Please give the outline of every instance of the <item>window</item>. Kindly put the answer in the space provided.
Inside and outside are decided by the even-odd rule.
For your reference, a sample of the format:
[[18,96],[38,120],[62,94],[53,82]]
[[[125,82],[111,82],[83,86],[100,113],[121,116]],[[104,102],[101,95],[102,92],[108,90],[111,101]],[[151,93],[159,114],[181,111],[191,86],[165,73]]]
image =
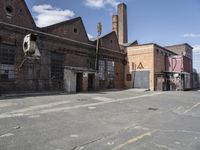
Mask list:
[[99,80],[105,80],[105,61],[103,60],[99,60],[99,64],[98,68],[99,74]]
[[132,79],[132,75],[131,74],[127,74],[126,77],[126,81],[131,81]]
[[108,69],[108,76],[109,80],[114,80],[115,73],[114,72],[114,61],[108,61],[107,63],[108,67],[107,65]]
[[5,8],[6,13],[10,18],[13,14],[13,10],[14,11],[13,7],[9,5],[8,4]]
[[76,28],[74,28],[74,33],[78,33],[78,29]]
[[64,76],[64,66],[63,68],[64,60],[64,55],[59,53],[53,53],[52,51],[51,56],[51,79],[56,80],[63,80]]
[[14,67],[15,61],[15,46],[6,44],[1,44],[0,47],[0,80],[14,80],[15,78],[15,65]]
[[156,49],[157,55],[159,54],[159,49]]

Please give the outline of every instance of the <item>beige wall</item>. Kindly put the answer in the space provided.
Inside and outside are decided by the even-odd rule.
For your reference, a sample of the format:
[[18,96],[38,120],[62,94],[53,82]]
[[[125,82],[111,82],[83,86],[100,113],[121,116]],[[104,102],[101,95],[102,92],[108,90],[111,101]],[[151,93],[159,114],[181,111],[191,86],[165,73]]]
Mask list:
[[[153,59],[154,55],[153,56],[154,45],[152,44],[148,45],[143,45],[128,47],[127,50],[128,63],[127,63],[125,71],[125,82],[126,88],[131,88],[132,86],[133,81],[127,81],[127,74],[131,74],[133,70],[149,70],[150,72],[150,90],[154,90],[154,63]],[[143,67],[142,69],[141,67],[141,63]]]

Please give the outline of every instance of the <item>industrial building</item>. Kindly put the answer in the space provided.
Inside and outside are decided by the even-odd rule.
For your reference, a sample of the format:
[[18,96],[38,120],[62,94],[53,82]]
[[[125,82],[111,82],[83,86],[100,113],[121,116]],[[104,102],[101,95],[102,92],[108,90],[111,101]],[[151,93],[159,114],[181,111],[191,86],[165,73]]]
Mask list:
[[[0,4],[0,89],[1,93],[20,92],[49,91],[65,91],[71,93],[79,92],[112,88],[122,89],[127,88],[143,88],[153,90],[174,90],[171,85],[174,81],[171,76],[176,77],[178,72],[182,77],[192,73],[192,47],[187,44],[163,47],[153,43],[147,44],[140,44],[136,41],[128,43],[127,10],[127,6],[123,3],[118,5],[117,15],[112,16],[112,32],[102,36],[98,36],[94,39],[89,39],[81,17],[79,17],[49,26],[41,28],[37,27],[28,9],[24,0],[1,0]],[[23,50],[24,37],[30,34],[37,36],[36,44],[39,51],[36,58],[28,57]],[[181,61],[174,66],[174,60]],[[187,78],[188,83],[191,78],[187,76],[181,78]],[[184,64],[184,67],[179,67]]]
[[[126,79],[125,84],[127,88],[143,88],[153,90],[184,90],[192,88],[192,78],[191,76],[193,71],[192,66],[192,59],[184,55],[179,55],[173,51],[168,50],[170,49],[165,48],[153,43],[148,44],[130,46],[126,48],[127,52],[127,56],[128,64],[126,67]],[[192,47],[189,47],[188,51],[192,51]],[[184,46],[188,46],[188,44],[181,44]]]
[[[99,38],[98,53],[96,53],[96,45],[97,41],[90,41],[86,33],[84,25],[80,17],[76,18],[43,28],[38,28],[35,23],[28,9],[24,0],[1,0],[0,3],[0,80],[0,88],[2,93],[15,92],[38,91],[52,91],[63,90],[70,93],[74,92],[112,88],[116,88],[120,89],[124,88],[124,62],[125,54],[121,50],[115,32],[111,32],[106,35]],[[40,56],[39,59],[34,59],[26,56],[23,50],[23,42],[25,35],[30,34],[37,34],[37,45],[40,52]],[[95,63],[98,59],[98,68],[95,67]]]
[[[140,44],[136,41],[129,43],[128,44],[127,17],[127,6],[124,4],[118,4],[118,10],[117,15],[113,15],[112,20],[112,28],[116,33],[119,39],[119,43],[126,54],[126,61],[127,63],[125,69],[125,88],[141,88],[153,90],[183,90],[192,88],[192,79],[191,74],[193,71],[193,65],[192,49],[193,49],[190,45],[185,43],[181,44],[164,47],[154,43]],[[176,83],[180,80],[180,84]]]

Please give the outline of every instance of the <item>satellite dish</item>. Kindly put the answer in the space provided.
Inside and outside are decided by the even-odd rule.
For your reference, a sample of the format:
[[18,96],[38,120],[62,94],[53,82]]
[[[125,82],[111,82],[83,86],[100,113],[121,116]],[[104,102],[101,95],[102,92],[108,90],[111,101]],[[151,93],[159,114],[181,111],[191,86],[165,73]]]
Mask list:
[[23,46],[23,50],[25,54],[25,56],[27,56],[31,57],[36,58],[40,57],[40,53],[38,48],[37,45],[36,40],[37,42],[37,36],[39,35],[33,34],[29,34],[24,37]]

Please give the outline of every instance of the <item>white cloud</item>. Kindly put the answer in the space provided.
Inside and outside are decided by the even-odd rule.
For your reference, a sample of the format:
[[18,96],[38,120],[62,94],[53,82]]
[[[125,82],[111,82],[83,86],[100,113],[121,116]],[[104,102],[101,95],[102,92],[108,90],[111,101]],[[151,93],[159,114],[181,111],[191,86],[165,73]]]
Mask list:
[[108,5],[109,6],[116,8],[116,6],[120,3],[116,1],[118,0],[84,0],[84,4],[89,7],[92,8],[97,9],[102,8]]
[[89,39],[94,38],[94,36],[90,35],[92,34],[87,33]]
[[183,37],[186,38],[200,38],[200,34],[188,33],[186,34],[184,34]]
[[42,5],[37,5],[33,6],[32,10],[33,10],[34,14],[35,12],[36,14],[35,18],[34,16],[37,26],[42,27],[48,26],[54,24],[67,20],[68,20],[76,15],[75,14],[73,11],[67,9],[63,10],[59,8],[54,7],[48,4],[44,4]]
[[199,53],[200,55],[200,45],[195,45],[193,46],[194,50],[193,48],[193,53]]

